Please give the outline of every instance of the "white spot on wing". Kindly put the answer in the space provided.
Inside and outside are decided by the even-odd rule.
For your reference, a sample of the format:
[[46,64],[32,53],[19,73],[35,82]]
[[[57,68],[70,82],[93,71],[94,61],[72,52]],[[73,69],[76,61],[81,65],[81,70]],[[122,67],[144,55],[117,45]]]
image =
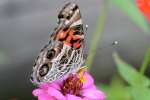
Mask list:
[[74,22],[71,26],[71,27],[82,24],[82,20],[80,18],[78,21]]

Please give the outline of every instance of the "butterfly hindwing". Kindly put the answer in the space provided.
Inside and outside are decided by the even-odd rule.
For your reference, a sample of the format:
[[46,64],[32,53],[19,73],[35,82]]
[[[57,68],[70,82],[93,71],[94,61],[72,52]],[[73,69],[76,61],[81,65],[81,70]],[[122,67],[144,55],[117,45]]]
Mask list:
[[71,73],[73,73],[80,69],[80,68],[83,64],[85,59],[84,58],[83,52],[84,44],[84,34],[83,25],[81,17],[81,14],[78,5],[77,5],[73,3],[67,3],[62,9],[58,15],[58,19],[59,21],[57,26],[52,34],[50,38],[50,42],[42,49],[38,57],[35,62],[34,66],[33,67],[33,72],[31,76],[31,81],[35,84],[39,85],[39,84],[47,82],[51,82],[59,79]]

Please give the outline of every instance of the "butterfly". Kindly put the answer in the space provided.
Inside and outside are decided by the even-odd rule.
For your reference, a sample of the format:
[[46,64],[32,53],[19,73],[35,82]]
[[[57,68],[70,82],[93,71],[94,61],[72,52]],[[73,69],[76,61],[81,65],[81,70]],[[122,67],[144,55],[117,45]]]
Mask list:
[[33,84],[39,85],[46,82],[52,82],[56,80],[60,79],[72,73],[76,73],[81,67],[84,64],[85,60],[84,54],[85,38],[84,29],[81,16],[80,10],[78,5],[73,3],[67,3],[61,10],[58,15],[58,21],[57,26],[54,30],[50,36],[50,38],[49,43],[44,46],[41,50],[38,56],[35,61],[34,65],[33,66],[31,77],[30,79]]

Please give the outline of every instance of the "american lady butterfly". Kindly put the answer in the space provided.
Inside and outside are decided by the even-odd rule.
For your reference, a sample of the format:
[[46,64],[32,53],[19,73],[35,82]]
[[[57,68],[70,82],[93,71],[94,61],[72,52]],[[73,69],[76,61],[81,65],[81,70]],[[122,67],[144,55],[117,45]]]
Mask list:
[[58,24],[56,28],[54,30],[50,37],[50,40],[48,44],[44,46],[45,47],[41,50],[39,55],[35,61],[34,65],[33,66],[33,71],[31,75],[31,79],[30,79],[32,83],[39,85],[45,82],[51,82],[60,79],[65,76],[71,73],[74,73],[78,71],[84,63],[85,60],[84,55],[84,45],[85,41],[84,36],[84,30],[80,11],[78,5],[77,5],[73,3],[67,3],[62,9],[58,15]]

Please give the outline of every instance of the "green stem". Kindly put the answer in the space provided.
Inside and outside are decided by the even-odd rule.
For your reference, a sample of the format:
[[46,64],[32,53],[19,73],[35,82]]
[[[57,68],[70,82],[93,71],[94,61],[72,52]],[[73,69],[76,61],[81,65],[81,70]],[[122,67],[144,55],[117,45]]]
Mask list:
[[140,71],[141,75],[143,75],[145,71],[148,66],[150,59],[150,48],[149,48],[146,53],[144,57],[143,63],[142,63]]
[[107,6],[108,2],[106,1],[104,1],[104,3],[102,7],[102,12],[101,10],[100,16],[98,20],[98,22],[96,26],[96,29],[91,40],[92,40],[90,43],[90,47],[88,55],[89,53],[89,55],[87,59],[86,64],[88,67],[90,71],[90,65],[91,67],[95,54],[96,54],[97,44],[99,44],[99,41],[101,37],[101,35],[104,30],[105,22],[107,13],[108,5]]

